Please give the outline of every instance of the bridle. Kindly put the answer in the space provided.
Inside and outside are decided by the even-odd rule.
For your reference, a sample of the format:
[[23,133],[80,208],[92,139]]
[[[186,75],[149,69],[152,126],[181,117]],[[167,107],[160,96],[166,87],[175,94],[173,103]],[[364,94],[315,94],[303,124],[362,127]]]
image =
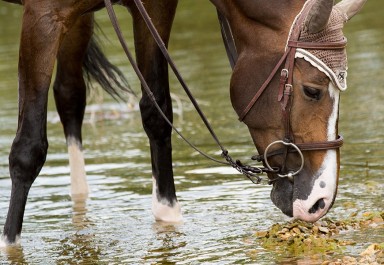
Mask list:
[[[291,125],[291,110],[293,87],[293,69],[294,67],[296,48],[323,50],[345,49],[348,40],[344,39],[336,42],[303,42],[299,41],[300,34],[305,20],[314,2],[315,1],[308,1],[294,23],[288,40],[286,50],[266,80],[258,90],[244,109],[239,116],[239,120],[243,121],[246,116],[266,89],[279,70],[283,66],[280,72],[280,80],[278,90],[278,97],[277,99],[280,103],[285,131],[284,139],[275,141],[268,145],[265,150],[264,154],[252,157],[253,159],[264,162],[268,169],[272,169],[267,159],[276,155],[284,155],[286,161],[289,152],[297,152],[301,159],[301,165],[297,171],[285,173],[277,173],[278,177],[286,177],[291,178],[299,173],[302,169],[304,165],[304,157],[301,151],[312,151],[333,149],[337,149],[341,147],[343,143],[343,138],[339,135],[336,140],[306,143],[295,143]],[[273,151],[269,151],[273,145],[283,145],[285,148]],[[285,161],[282,170],[285,169]]]
[[[336,149],[342,145],[343,141],[342,136],[333,141],[329,141],[313,143],[298,143],[294,144],[291,140],[291,134],[289,114],[289,106],[290,96],[292,92],[292,73],[295,51],[299,47],[322,49],[340,49],[345,47],[346,42],[340,43],[303,43],[297,42],[298,37],[289,39],[288,48],[268,78],[252,99],[240,117],[240,121],[244,118],[273,78],[283,63],[286,62],[286,66],[281,72],[281,79],[279,93],[279,100],[281,103],[283,112],[287,118],[285,120],[286,136],[290,136],[282,141],[276,141],[272,143],[267,147],[266,152],[273,145],[280,143],[287,147],[284,151],[278,150],[263,153],[264,155],[252,157],[256,160],[263,161],[267,167],[250,166],[242,164],[239,160],[234,160],[218,139],[211,126],[176,67],[173,61],[170,57],[167,49],[140,0],[133,0],[153,37],[175,75],[185,91],[214,140],[220,148],[226,162],[220,161],[206,154],[200,150],[194,145],[174,126],[161,109],[138,67],[135,60],[131,54],[121,32],[115,13],[113,9],[111,0],[104,0],[105,5],[109,16],[118,38],[129,60],[141,83],[143,88],[156,108],[164,119],[169,125],[186,143],[203,156],[215,162],[231,166],[256,184],[261,182],[260,174],[265,173],[276,173],[280,177],[291,177],[297,174],[303,168],[304,162],[302,151]],[[302,160],[301,166],[298,171],[280,175],[281,169],[269,166],[268,158],[275,155],[286,154],[291,152],[298,152]],[[229,39],[223,39],[230,42],[225,44],[228,52],[228,46],[232,52],[233,64],[236,60],[237,56],[231,32],[227,32]],[[223,32],[223,25],[229,25],[223,16],[219,16]],[[231,29],[227,26],[226,29]]]

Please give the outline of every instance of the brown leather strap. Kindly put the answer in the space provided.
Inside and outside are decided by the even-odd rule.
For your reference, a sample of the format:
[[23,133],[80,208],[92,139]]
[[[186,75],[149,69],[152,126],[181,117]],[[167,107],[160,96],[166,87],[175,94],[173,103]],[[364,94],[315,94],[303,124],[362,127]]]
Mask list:
[[[341,147],[343,145],[344,141],[343,137],[340,134],[336,140],[334,140],[321,142],[301,143],[295,143],[296,146],[302,151],[317,151],[322,150],[337,149]],[[269,158],[278,155],[283,155],[285,151],[285,147],[284,149],[279,149],[268,152],[267,157]],[[253,160],[262,161],[264,160],[264,154],[260,154],[262,155],[256,155],[252,157]],[[297,152],[295,148],[289,148],[289,152],[292,153]]]
[[339,148],[343,145],[344,141],[343,137],[339,135],[337,139],[335,140],[321,142],[301,143],[295,143],[299,148],[301,151],[305,151],[322,150],[335,149]]
[[233,69],[235,65],[238,58],[238,54],[231,28],[227,19],[221,12],[217,9],[218,18],[220,23],[222,37],[226,51],[232,70]]
[[288,52],[287,52],[283,54],[283,55],[266,80],[262,85],[242,112],[239,116],[239,120],[242,121],[248,113],[258,99],[265,90],[279,69],[280,67],[284,62],[288,54]]
[[324,50],[343,49],[346,47],[347,43],[347,39],[345,37],[342,41],[336,42],[325,42],[321,43],[311,42],[305,42],[290,40],[288,42],[288,47],[298,48],[309,49]]

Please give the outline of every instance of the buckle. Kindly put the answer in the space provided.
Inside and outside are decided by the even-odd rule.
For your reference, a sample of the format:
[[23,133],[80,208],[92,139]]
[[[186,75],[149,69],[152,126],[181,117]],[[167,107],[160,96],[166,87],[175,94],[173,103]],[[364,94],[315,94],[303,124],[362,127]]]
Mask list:
[[288,69],[284,68],[283,70],[282,68],[281,75],[283,77],[288,78],[289,73]]
[[293,86],[290,84],[285,84],[284,93],[286,95],[291,95],[291,94],[293,90]]

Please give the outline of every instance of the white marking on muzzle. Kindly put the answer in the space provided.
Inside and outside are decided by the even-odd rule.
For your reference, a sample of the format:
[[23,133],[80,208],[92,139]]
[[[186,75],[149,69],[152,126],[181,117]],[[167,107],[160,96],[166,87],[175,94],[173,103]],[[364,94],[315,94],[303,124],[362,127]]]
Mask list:
[[159,201],[160,196],[158,194],[158,189],[156,180],[153,176],[152,197],[152,212],[156,220],[159,221],[174,223],[178,223],[182,221],[182,216],[180,204],[176,201],[170,202],[166,199],[162,197]]
[[[338,169],[337,162],[337,150],[327,150],[325,157],[321,166],[318,171],[314,175],[318,174],[319,176],[314,183],[311,193],[306,200],[302,200],[296,199],[293,203],[293,214],[294,218],[311,222],[315,222],[316,221],[327,213],[336,195],[337,179],[337,173]],[[328,121],[327,134],[328,141],[335,140],[337,136],[336,133],[336,125],[338,116],[339,96],[340,91],[330,82],[328,90],[330,97],[334,100],[333,109]],[[318,207],[316,211],[311,213],[310,210],[319,200],[323,200],[321,207]]]
[[89,188],[87,183],[85,167],[84,157],[80,142],[73,138],[69,137],[67,141],[68,145],[69,163],[70,167],[71,189],[71,195],[85,194],[89,194]]

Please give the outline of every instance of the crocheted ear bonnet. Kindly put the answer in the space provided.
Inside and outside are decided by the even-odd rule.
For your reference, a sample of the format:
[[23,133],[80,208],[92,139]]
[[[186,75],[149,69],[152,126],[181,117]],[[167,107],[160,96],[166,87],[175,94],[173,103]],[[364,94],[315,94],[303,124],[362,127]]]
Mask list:
[[[347,58],[346,49],[326,50],[318,50],[297,48],[295,58],[303,58],[328,76],[336,87],[343,91],[347,88],[346,80],[347,74]],[[342,31],[344,25],[347,21],[347,18],[343,12],[336,7],[333,7],[328,23],[324,29],[317,33],[311,34],[307,32],[304,25],[301,25],[303,29],[300,36],[299,41],[308,42],[315,42],[319,43],[324,42],[334,42],[341,41],[346,39]],[[292,27],[297,23],[295,22]]]

